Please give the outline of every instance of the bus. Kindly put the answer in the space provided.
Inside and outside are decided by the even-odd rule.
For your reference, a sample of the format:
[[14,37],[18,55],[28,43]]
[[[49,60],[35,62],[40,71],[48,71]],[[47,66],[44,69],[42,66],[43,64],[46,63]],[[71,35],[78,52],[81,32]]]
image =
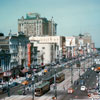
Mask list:
[[35,92],[35,96],[41,96],[46,93],[50,90],[50,82],[44,82],[42,83],[37,86],[36,85]]
[[56,83],[59,83],[65,80],[65,74],[61,73],[59,74],[57,74],[56,79]]

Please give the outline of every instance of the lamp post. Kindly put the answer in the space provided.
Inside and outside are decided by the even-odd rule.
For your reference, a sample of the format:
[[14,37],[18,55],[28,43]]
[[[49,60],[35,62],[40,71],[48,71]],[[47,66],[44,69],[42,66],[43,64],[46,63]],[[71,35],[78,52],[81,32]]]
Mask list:
[[[34,69],[32,72],[32,100],[34,100]],[[32,69],[33,69],[33,68],[32,67]]]
[[10,97],[10,93],[9,82],[9,78],[8,80],[8,97]]
[[33,86],[32,91],[32,100],[34,100],[34,74],[32,77],[32,88]]
[[[85,60],[84,60],[84,72],[86,72],[85,65],[86,65]],[[85,59],[85,58],[84,58]]]
[[56,68],[53,70],[55,70],[54,81],[54,85],[55,95],[54,95],[56,100],[57,100],[57,89],[56,78]]
[[71,87],[73,84],[73,69],[71,64]]

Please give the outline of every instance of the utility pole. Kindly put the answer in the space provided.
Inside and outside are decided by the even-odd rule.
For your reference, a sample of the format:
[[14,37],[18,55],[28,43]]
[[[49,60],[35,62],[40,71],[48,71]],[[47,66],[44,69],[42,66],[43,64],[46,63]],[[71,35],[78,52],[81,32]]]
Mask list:
[[71,85],[73,85],[73,69],[71,64]]
[[79,79],[80,77],[80,69],[81,63],[80,65],[80,60],[78,60],[77,65],[78,68],[79,66],[78,72],[79,70]]
[[10,97],[10,93],[9,82],[9,77],[8,79],[8,97]]
[[56,78],[56,68],[53,70],[55,70],[54,81],[54,85],[55,95],[54,95],[56,99],[57,100],[57,89]]
[[87,64],[85,63],[86,61],[84,59],[84,72],[86,72],[85,66]]
[[32,100],[34,100],[34,72],[33,70],[32,77]]
[[80,77],[80,66],[79,68],[79,79]]

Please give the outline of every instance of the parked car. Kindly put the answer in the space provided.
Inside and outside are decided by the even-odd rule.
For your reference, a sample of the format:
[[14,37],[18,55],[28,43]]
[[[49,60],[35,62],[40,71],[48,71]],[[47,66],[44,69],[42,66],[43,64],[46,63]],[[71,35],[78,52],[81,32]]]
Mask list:
[[79,81],[75,81],[74,84],[74,85],[78,85],[79,83]]
[[2,94],[8,92],[8,86],[4,84],[1,84],[0,87],[0,94]]

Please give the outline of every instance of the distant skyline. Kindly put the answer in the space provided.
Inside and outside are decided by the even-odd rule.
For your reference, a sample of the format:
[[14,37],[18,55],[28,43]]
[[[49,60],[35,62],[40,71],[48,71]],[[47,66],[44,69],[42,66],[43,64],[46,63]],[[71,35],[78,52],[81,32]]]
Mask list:
[[99,41],[100,31],[100,0],[0,0],[0,32],[4,33],[7,36],[11,28],[12,32],[13,33],[17,33],[18,25],[18,19],[22,17],[22,16],[26,17],[26,13],[32,12],[33,13],[38,13],[42,16],[40,17],[45,17],[49,20],[53,17],[54,20],[57,24],[57,34],[59,35],[70,36],[77,35],[81,33],[82,34],[87,32],[91,34],[92,36],[92,38],[96,45],[96,47],[100,47]]

